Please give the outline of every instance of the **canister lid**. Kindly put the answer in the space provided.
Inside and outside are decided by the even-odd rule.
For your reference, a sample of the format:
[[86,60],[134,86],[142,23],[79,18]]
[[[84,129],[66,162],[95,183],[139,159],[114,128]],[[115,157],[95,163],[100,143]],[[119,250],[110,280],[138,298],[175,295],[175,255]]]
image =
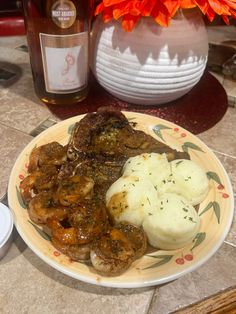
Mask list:
[[11,212],[8,207],[1,203],[0,204],[0,247],[2,247],[11,235],[13,227],[13,218]]

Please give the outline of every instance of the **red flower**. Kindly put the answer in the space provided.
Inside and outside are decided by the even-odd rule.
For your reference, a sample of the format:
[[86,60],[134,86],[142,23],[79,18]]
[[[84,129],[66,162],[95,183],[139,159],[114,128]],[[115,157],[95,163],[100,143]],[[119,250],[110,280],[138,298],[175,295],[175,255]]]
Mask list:
[[112,19],[116,20],[121,19],[122,26],[125,31],[131,31],[141,17],[150,16],[161,26],[168,26],[171,19],[180,8],[187,9],[198,7],[204,15],[206,15],[211,22],[214,19],[215,15],[220,15],[227,25],[229,21],[228,17],[236,18],[236,0],[103,0],[96,8],[95,15],[102,14],[104,22],[108,22]]

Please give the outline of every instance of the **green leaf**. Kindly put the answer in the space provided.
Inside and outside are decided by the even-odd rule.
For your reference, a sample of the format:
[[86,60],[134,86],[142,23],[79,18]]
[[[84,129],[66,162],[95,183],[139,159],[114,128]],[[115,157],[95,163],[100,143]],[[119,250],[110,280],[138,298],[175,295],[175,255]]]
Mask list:
[[214,201],[212,204],[213,206],[214,212],[217,218],[218,224],[220,224],[220,206],[218,202]]
[[165,264],[171,260],[174,255],[147,255],[147,256],[160,259],[160,261],[148,267],[147,267],[143,269],[148,269],[156,267],[158,267]]
[[190,249],[191,251],[198,246],[204,241],[206,237],[206,233],[205,232],[201,232],[197,234],[193,240],[194,244],[192,248]]
[[171,129],[171,128],[161,124],[157,124],[159,125],[155,125],[153,128],[154,133],[164,141],[165,141],[162,135],[161,130],[167,129]]
[[222,185],[222,183],[217,173],[210,171],[206,173],[209,180],[211,179],[218,183],[218,184]]
[[30,221],[28,220],[29,222],[35,229],[39,234],[39,235],[45,239],[45,240],[50,241],[51,241],[51,237],[44,231],[38,227],[38,226],[34,224]]
[[23,200],[22,196],[21,195],[20,191],[16,185],[16,190],[17,198],[19,203],[22,208],[27,209],[27,207],[24,201]]
[[70,136],[73,132],[73,131],[75,124],[73,124],[69,126],[68,129],[68,134],[70,134]]
[[213,202],[210,202],[203,210],[199,215],[200,216],[207,211],[213,206]]
[[204,152],[200,147],[195,144],[191,142],[185,142],[182,146],[183,151],[188,153],[188,150],[189,148],[195,150],[199,151]]

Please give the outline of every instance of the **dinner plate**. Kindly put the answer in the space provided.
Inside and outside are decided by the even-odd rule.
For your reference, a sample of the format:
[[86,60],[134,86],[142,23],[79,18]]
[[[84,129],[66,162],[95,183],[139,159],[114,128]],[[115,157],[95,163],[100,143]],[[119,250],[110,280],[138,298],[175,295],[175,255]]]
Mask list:
[[132,265],[124,274],[114,277],[108,277],[97,274],[93,267],[85,263],[73,261],[56,250],[52,245],[47,235],[36,225],[30,221],[27,210],[22,201],[19,191],[20,181],[27,176],[27,166],[30,152],[34,147],[54,141],[57,141],[64,145],[68,142],[74,123],[80,120],[84,115],[73,117],[58,123],[41,133],[28,144],[21,153],[15,163],[10,176],[8,192],[9,205],[14,215],[15,225],[19,233],[28,246],[43,260],[51,266],[65,274],[77,279],[93,284],[105,286],[129,288],[151,286],[161,284],[175,279],[198,268],[204,263],[217,251],[224,240],[230,228],[233,217],[233,194],[231,184],[227,174],[220,162],[211,150],[200,140],[195,136],[181,127],[162,119],[144,114],[129,112],[124,112],[128,119],[135,123],[135,128],[142,130],[157,139],[180,151],[187,151],[190,155],[191,159],[203,168],[207,174],[210,188],[206,198],[200,205],[198,210],[201,220],[201,228],[193,241],[181,249],[169,251],[159,250],[147,254],[135,261]]

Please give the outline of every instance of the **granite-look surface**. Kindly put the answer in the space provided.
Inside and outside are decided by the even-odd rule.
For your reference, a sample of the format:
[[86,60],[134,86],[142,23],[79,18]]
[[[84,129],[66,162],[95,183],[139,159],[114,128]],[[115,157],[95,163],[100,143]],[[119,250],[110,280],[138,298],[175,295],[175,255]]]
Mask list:
[[229,107],[224,117],[212,128],[198,135],[198,137],[202,140],[213,150],[224,153],[231,156],[236,156],[236,136],[235,138],[236,130],[236,112],[235,108],[233,108]]
[[[234,194],[236,197],[236,157],[231,157],[226,155],[222,153],[216,153],[216,155],[221,162],[225,169],[228,175],[231,182]],[[236,246],[236,212],[235,210],[234,216],[233,223],[232,223],[230,231],[226,239],[227,242],[232,244]]]
[[[48,109],[39,101],[34,92],[31,70],[27,53],[14,49],[0,47],[1,51],[1,62],[9,63],[9,67],[14,66],[12,70],[17,72],[19,76],[15,82],[14,80],[10,86],[5,86],[0,88],[0,100],[1,104],[0,109],[0,119],[1,123],[25,132],[29,133],[42,121],[46,119],[51,115]],[[23,121],[27,121],[27,123],[23,123]]]
[[36,314],[49,313],[66,313],[93,314],[97,313],[110,314],[110,313],[119,314],[127,313],[134,314],[138,313],[142,314],[146,314],[155,288],[131,289],[118,289],[94,286],[68,277],[49,266],[40,259],[27,247],[19,236],[16,236],[15,241],[7,255],[4,259],[0,261],[0,313],[32,313]]
[[231,286],[235,285],[236,281],[236,266],[235,268],[236,252],[235,247],[225,244],[224,244],[215,255],[205,264],[197,270],[180,278],[173,282],[156,289],[148,314],[163,314],[170,313],[186,306],[192,303],[194,303],[218,292],[226,289]]
[[32,137],[26,134],[24,134],[14,129],[5,126],[0,123],[1,146],[0,163],[0,200],[6,192],[7,188],[8,180],[10,173],[15,161],[19,154],[23,149],[30,141]]
[[[209,43],[214,46],[214,50],[210,50],[209,57],[209,63],[211,64],[215,62],[216,64],[221,61],[224,62],[228,61],[236,52],[236,26],[208,26],[207,28]],[[216,74],[212,73],[221,82],[225,89],[227,93],[228,97],[229,105],[236,108],[236,80],[232,78],[232,75],[224,75],[222,72],[223,69],[221,69],[221,74]],[[234,64],[231,66],[235,68]],[[230,55],[227,57],[228,53]]]
[[[197,270],[163,286],[140,289],[117,289],[95,286],[78,281],[62,274],[49,266],[34,254],[24,243],[15,230],[13,244],[7,255],[0,262],[0,313],[37,313],[80,313],[87,314],[102,313],[161,314],[170,313],[236,284],[236,270],[235,266],[236,254],[236,217],[226,241],[214,256],[206,263]],[[19,67],[21,74],[20,79],[10,86],[0,88],[0,127],[1,143],[0,168],[0,200],[5,193],[10,172],[15,160],[20,152],[31,139],[30,132],[48,118],[54,118],[47,108],[36,97],[33,90],[32,77],[27,53],[16,48],[26,43],[24,37],[12,37],[10,38],[0,38],[1,61],[10,62]],[[236,108],[229,108],[226,114],[220,122],[211,129],[198,136],[214,151],[228,173],[236,194],[236,142],[235,138],[236,130]],[[226,84],[226,79],[219,76],[219,80],[222,84]],[[236,86],[229,86],[228,96]]]

